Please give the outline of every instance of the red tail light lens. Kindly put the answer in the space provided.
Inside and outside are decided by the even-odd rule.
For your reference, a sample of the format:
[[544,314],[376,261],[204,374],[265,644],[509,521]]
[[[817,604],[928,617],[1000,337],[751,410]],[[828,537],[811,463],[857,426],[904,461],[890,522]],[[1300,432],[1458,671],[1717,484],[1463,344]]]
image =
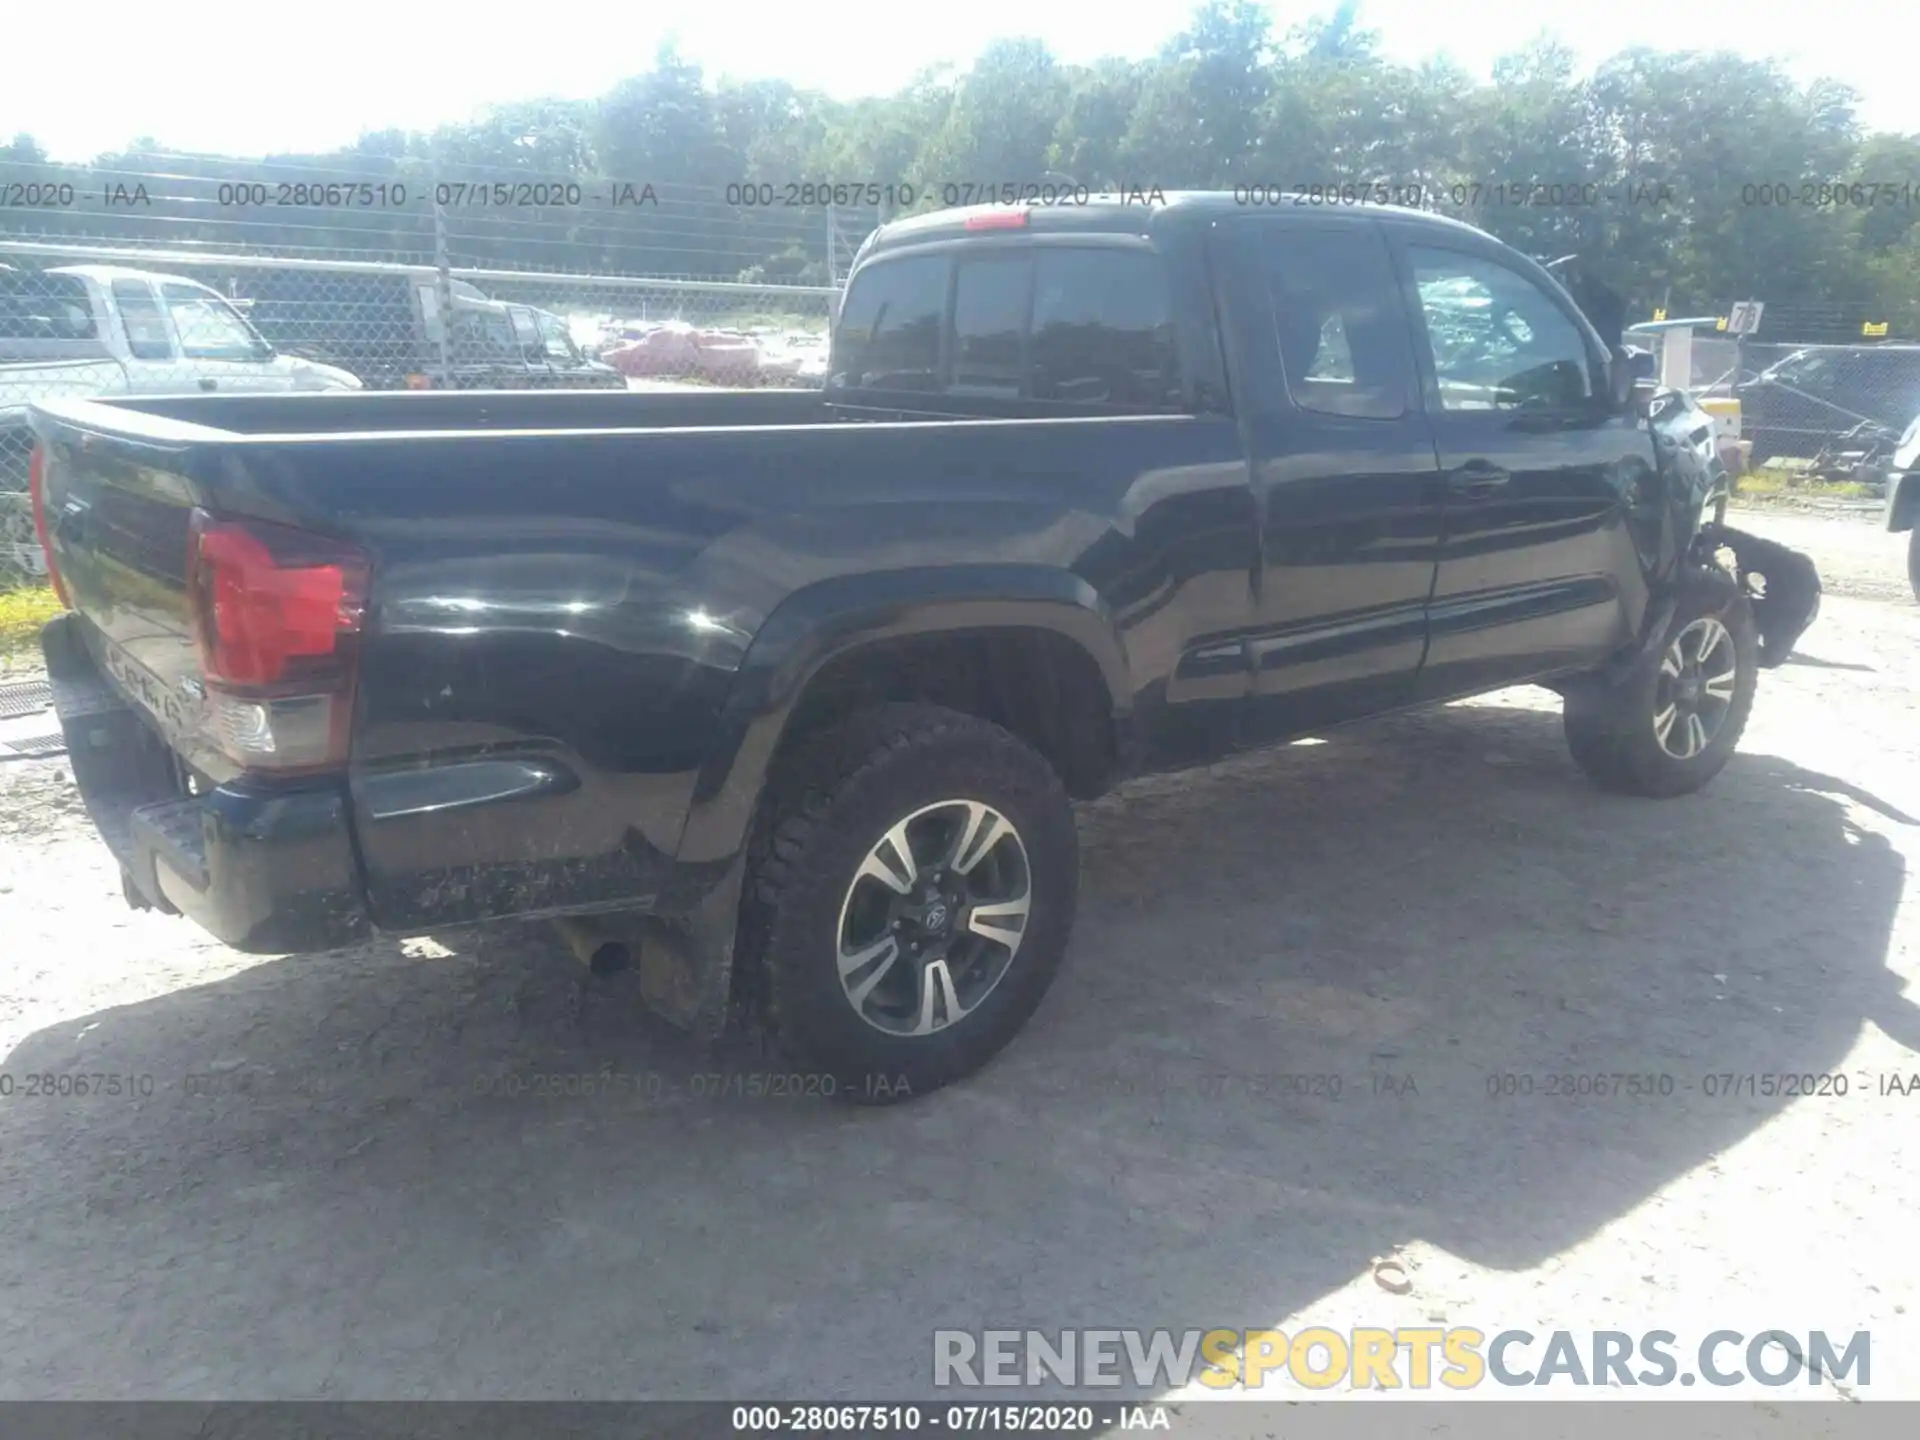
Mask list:
[[365,600],[366,568],[364,557],[348,547],[282,527],[210,521],[201,516],[195,527],[196,588],[202,605],[200,636],[206,679],[239,686],[273,685],[341,653],[343,638],[359,633]]
[[46,452],[44,445],[36,443],[30,454],[28,467],[30,499],[37,538],[40,545],[51,584],[61,604],[70,608],[70,602],[54,556],[46,514],[45,483]]
[[252,521],[223,521],[195,512],[188,576],[207,697],[207,728],[219,748],[243,766],[286,770],[344,763],[368,580],[368,560],[356,547],[291,528]]

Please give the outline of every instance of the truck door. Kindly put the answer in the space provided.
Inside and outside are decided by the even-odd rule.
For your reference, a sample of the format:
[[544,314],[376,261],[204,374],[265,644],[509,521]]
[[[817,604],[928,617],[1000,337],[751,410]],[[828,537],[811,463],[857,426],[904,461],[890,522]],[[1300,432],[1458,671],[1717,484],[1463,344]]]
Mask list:
[[1604,351],[1564,295],[1495,243],[1466,234],[1435,240],[1424,230],[1390,232],[1413,325],[1427,421],[1445,478],[1445,532],[1429,615],[1429,648],[1419,687],[1423,700],[1474,693],[1594,663],[1629,638],[1628,613],[1637,613],[1642,597],[1622,595],[1620,577],[1640,574],[1624,524],[1626,488],[1649,470],[1654,452],[1644,421],[1611,406]]
[[1252,689],[1245,738],[1255,744],[1411,702],[1426,643],[1426,608],[1437,561],[1443,498],[1434,450],[1421,414],[1408,325],[1384,236],[1376,224],[1345,217],[1251,216],[1227,226],[1220,236],[1229,325],[1240,353],[1239,402],[1244,409],[1260,526],[1261,562],[1248,650]]

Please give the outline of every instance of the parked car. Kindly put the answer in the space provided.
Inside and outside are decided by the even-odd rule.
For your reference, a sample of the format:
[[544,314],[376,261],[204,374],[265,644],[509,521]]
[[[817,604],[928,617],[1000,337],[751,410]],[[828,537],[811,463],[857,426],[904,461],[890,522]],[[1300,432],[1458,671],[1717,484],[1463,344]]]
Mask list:
[[824,386],[829,364],[829,348],[826,335],[810,332],[789,332],[761,339],[763,366],[767,374],[782,383],[811,386]]
[[[1401,209],[1250,212],[1222,194],[1152,205],[956,209],[888,224],[861,248],[842,307],[825,390],[748,393],[48,401],[33,410],[50,563],[72,607],[42,638],[75,778],[135,904],[179,910],[243,950],[319,952],[370,936],[547,916],[595,963],[638,955],[642,993],[679,1023],[710,1033],[742,1015],[822,1091],[894,1100],[970,1074],[1013,1038],[1051,985],[1073,925],[1077,879],[1072,797],[1378,714],[1531,681],[1560,693],[1572,757],[1601,787],[1652,798],[1698,791],[1728,762],[1766,666],[1783,660],[1818,607],[1818,578],[1805,558],[1727,528],[1711,420],[1679,393],[1654,391],[1538,265],[1468,225]],[[1447,309],[1448,358],[1436,359],[1427,296]]]
[[1920,345],[1885,344],[1866,346],[1822,346],[1796,350],[1748,381],[1733,387],[1741,403],[1742,433],[1753,441],[1753,465],[1774,457],[1811,458],[1834,436],[1849,431],[1865,419],[1897,433],[1920,408]]
[[[252,270],[236,276],[256,325],[286,348],[331,362],[358,375],[369,389],[422,389],[625,388],[622,376],[583,354],[564,318],[534,307],[492,299],[467,281],[449,281],[443,306],[439,281],[429,274],[328,276],[321,292],[311,274],[302,271]],[[443,308],[451,311],[443,357]]]
[[180,276],[107,265],[75,265],[35,271],[0,264],[0,405],[19,409],[40,393],[170,393],[198,391],[277,391],[358,389],[361,383],[345,370],[276,351],[226,298],[206,286]]
[[35,400],[85,395],[257,391],[352,390],[361,382],[345,371],[278,352],[218,292],[185,277],[114,266],[76,265],[33,270],[0,263],[0,572],[38,573],[41,560],[26,507],[29,404]]
[[668,322],[644,331],[604,352],[603,359],[622,374],[632,378],[698,379],[721,385],[748,386],[764,383],[768,371],[759,346],[747,335],[698,328],[683,322]]

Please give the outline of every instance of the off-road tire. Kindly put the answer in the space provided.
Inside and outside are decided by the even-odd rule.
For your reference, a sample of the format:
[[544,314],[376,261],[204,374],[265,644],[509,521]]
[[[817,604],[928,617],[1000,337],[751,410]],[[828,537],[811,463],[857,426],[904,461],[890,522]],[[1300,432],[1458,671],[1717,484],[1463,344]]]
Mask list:
[[[1658,651],[1622,682],[1607,689],[1569,694],[1563,713],[1564,732],[1574,760],[1595,784],[1608,791],[1650,798],[1669,798],[1696,792],[1712,780],[1733,755],[1753,705],[1760,660],[1758,635],[1749,601],[1732,577],[1717,569],[1703,569],[1688,579]],[[1711,617],[1723,624],[1732,643],[1736,671],[1732,699],[1708,743],[1692,758],[1680,759],[1663,748],[1654,728],[1661,681],[1661,661],[1677,638],[1698,620]]]
[[[741,930],[755,1020],[765,1045],[816,1088],[857,1103],[889,1104],[938,1088],[976,1072],[1010,1042],[1037,1008],[1059,968],[1069,938],[1077,896],[1077,836],[1069,798],[1057,774],[1034,750],[1001,727],[972,716],[927,704],[892,704],[861,712],[803,744],[775,772],[756,842]],[[1020,941],[998,982],[962,1018],[928,1035],[893,1035],[869,1023],[851,1001],[838,971],[844,901],[864,860],[889,829],[921,809],[955,798],[981,802],[1012,823],[1024,852],[1031,899]]]

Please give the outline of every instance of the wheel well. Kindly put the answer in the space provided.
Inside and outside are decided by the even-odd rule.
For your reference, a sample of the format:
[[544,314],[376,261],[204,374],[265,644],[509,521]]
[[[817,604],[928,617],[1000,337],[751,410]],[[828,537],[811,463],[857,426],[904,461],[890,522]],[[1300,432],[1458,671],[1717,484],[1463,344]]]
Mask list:
[[915,701],[935,704],[994,722],[1033,746],[1054,767],[1071,796],[1087,800],[1105,792],[1118,770],[1119,748],[1108,690],[1098,663],[1080,645],[1052,631],[1035,628],[998,628],[917,635],[872,642],[829,661],[809,684],[782,737],[782,752],[856,710],[887,703]]

